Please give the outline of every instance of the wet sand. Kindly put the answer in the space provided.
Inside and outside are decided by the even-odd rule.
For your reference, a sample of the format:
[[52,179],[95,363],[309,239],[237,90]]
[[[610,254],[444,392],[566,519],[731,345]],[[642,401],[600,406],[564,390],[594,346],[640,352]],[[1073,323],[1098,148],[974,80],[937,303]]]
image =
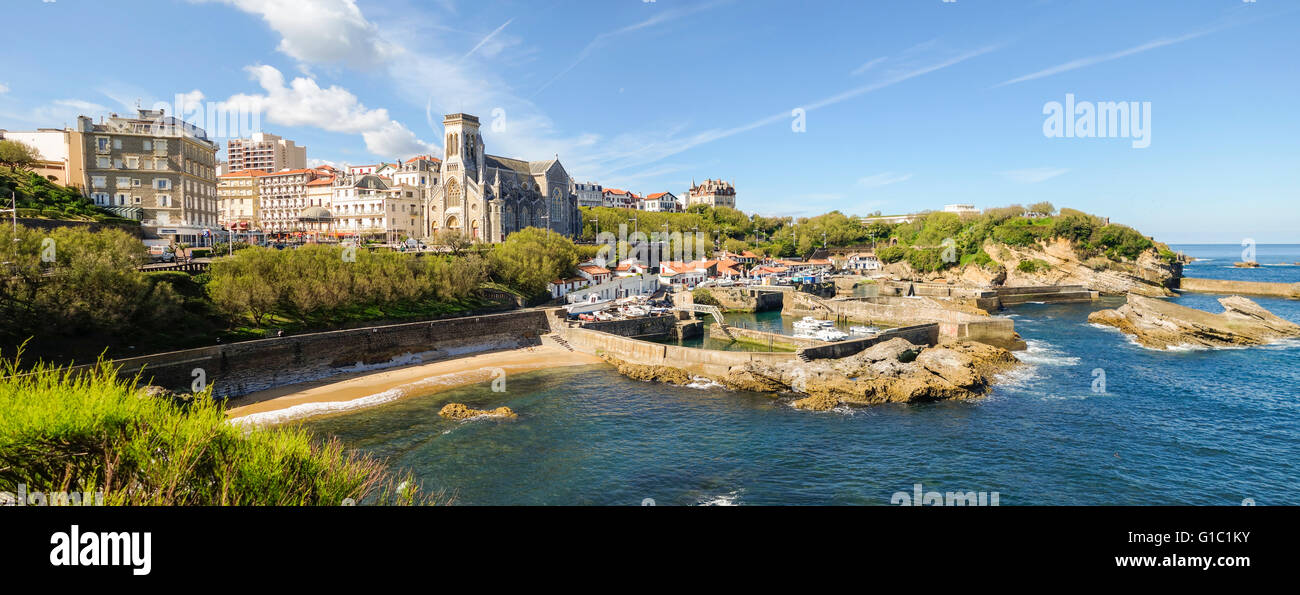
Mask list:
[[492,381],[495,369],[503,370],[507,375],[557,367],[588,365],[603,363],[601,359],[592,355],[570,351],[554,345],[542,345],[513,350],[494,352],[374,372],[347,374],[316,381],[274,388],[231,399],[226,407],[229,419],[257,425],[273,424],[325,414],[377,405],[406,397],[430,394],[462,386]]

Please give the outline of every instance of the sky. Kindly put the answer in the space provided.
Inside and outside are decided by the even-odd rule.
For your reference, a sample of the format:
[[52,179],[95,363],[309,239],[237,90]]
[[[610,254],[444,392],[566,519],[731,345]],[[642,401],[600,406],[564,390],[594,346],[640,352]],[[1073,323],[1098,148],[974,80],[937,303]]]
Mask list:
[[[487,153],[529,160],[558,158],[576,179],[645,194],[669,190],[680,197],[693,181],[719,178],[735,182],[739,209],[770,215],[909,213],[965,202],[980,208],[1042,201],[1104,215],[1170,243],[1300,243],[1300,1],[1191,0],[1162,2],[1038,0],[869,0],[849,1],[679,0],[6,0],[7,54],[0,62],[0,130],[71,126],[78,114],[95,117],[157,104],[256,108],[262,130],[305,144],[311,163],[360,164],[441,152],[443,114],[464,111],[481,117]],[[1127,102],[1138,125],[1123,138],[1087,136],[1084,118],[1102,102]],[[1049,128],[1053,102],[1066,106],[1068,95],[1076,109]],[[1080,134],[1057,134],[1065,124]],[[208,129],[224,145],[223,131]]]

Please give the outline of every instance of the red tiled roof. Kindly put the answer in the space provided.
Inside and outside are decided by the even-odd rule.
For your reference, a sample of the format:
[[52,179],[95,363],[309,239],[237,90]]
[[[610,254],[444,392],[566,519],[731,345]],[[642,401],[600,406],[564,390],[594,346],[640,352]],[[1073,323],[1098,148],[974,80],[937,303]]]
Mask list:
[[647,198],[651,200],[655,200],[668,194],[670,193],[666,192],[660,192],[658,193],[652,194],[647,197]]
[[603,193],[610,194],[616,194],[625,195],[632,194],[624,190],[612,188],[606,188]]
[[591,265],[585,265],[577,267],[581,270],[590,274],[595,275],[610,274],[609,270],[602,267]]
[[267,175],[267,172],[261,170],[252,169],[248,170],[245,170],[223,174],[218,178],[256,177]]
[[335,177],[331,176],[326,177],[322,177],[307,183],[306,186],[316,186],[333,185]]

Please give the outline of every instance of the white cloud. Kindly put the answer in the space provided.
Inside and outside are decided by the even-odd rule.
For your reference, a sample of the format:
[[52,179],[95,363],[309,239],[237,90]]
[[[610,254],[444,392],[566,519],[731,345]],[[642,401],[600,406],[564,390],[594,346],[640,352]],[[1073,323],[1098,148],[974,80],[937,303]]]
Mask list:
[[864,188],[877,188],[902,182],[911,179],[913,174],[909,173],[905,174],[896,174],[892,172],[884,172],[878,174],[862,177],[857,180],[857,185]]
[[0,94],[4,94],[9,92],[9,87],[8,86],[4,84],[0,84]]
[[353,0],[193,0],[200,2],[220,2],[259,16],[282,37],[278,50],[299,61],[320,64],[343,64],[361,68],[379,66],[399,50],[384,38],[377,26],[366,19]]
[[1025,184],[1030,184],[1042,182],[1069,172],[1068,168],[1041,167],[1004,171],[999,174],[1009,181]]
[[314,79],[303,77],[295,78],[286,85],[284,74],[272,66],[263,65],[246,68],[264,90],[265,94],[240,94],[231,97],[227,102],[259,111],[268,123],[286,126],[311,126],[334,132],[362,135],[368,150],[384,158],[390,158],[434,151],[436,146],[418,139],[414,133],[398,122],[392,119],[386,109],[369,109],[352,93],[338,86],[321,88]]

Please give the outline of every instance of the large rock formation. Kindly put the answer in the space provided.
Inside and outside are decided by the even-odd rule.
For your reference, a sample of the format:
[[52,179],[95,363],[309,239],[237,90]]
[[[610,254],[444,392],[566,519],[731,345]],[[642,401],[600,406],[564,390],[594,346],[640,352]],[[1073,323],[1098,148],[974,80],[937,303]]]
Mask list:
[[508,407],[499,407],[493,410],[480,410],[472,409],[462,403],[449,403],[440,410],[439,416],[453,420],[461,420],[479,417],[514,418],[518,416]]
[[[983,250],[1007,271],[1005,286],[1067,285],[1083,285],[1094,291],[1112,295],[1131,294],[1153,297],[1167,297],[1175,295],[1169,288],[1181,274],[1181,266],[1165,262],[1154,249],[1143,252],[1134,262],[1118,261],[1102,256],[1082,258],[1068,240],[1057,239],[1038,246],[1024,248],[986,242]],[[1022,261],[1036,261],[1047,262],[1048,267],[1030,272],[1020,271],[1019,266]]]
[[1258,345],[1290,337],[1300,337],[1300,326],[1278,317],[1247,298],[1236,296],[1223,298],[1218,301],[1224,308],[1224,313],[1214,314],[1161,300],[1130,294],[1127,303],[1119,308],[1094,312],[1089,317],[1090,322],[1114,327],[1131,336],[1141,345],[1158,349],[1185,346],[1213,347]]
[[[1009,351],[979,343],[961,341],[934,347],[921,347],[896,337],[847,358],[804,362],[797,360],[775,364],[752,362],[731,368],[725,376],[712,378],[716,382],[731,389],[770,393],[793,393],[804,397],[792,402],[795,407],[813,410],[831,409],[841,404],[860,405],[950,399],[966,399],[982,395],[988,388],[994,375],[1019,363]],[[681,384],[697,382],[698,378],[672,367],[641,365],[610,359],[620,372],[635,378]]]
[[[1081,285],[1104,294],[1119,295],[1132,293],[1153,297],[1169,297],[1175,295],[1169,288],[1181,275],[1181,264],[1172,265],[1162,260],[1154,249],[1142,253],[1136,261],[1117,261],[1104,256],[1083,257],[1067,239],[1056,239],[1038,245],[1018,247],[987,240],[982,248],[996,263],[990,267],[971,264],[964,267],[931,273],[917,273],[905,262],[892,263],[884,271],[897,279],[931,282],[948,282],[977,287],[1006,286]],[[1020,270],[1020,264],[1025,261],[1036,262],[1032,270]]]

